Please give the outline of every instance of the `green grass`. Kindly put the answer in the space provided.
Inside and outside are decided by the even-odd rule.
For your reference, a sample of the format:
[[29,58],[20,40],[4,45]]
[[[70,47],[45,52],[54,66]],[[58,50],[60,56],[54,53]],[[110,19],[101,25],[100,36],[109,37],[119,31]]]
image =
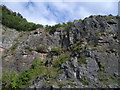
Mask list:
[[69,60],[70,60],[70,53],[68,52],[64,52],[66,53],[63,53],[60,55],[58,59],[54,60],[52,64],[53,64],[53,67],[59,67],[64,63]]
[[105,72],[105,64],[106,63],[100,62],[99,69],[100,67],[100,71]]
[[26,46],[25,49],[31,52],[33,49],[31,48],[29,47],[31,46]]
[[45,53],[47,49],[47,47],[45,46],[40,46],[36,48],[36,51],[40,53]]
[[84,85],[88,85],[89,83],[89,81],[84,77],[86,76],[82,76],[81,78],[82,82]]
[[62,52],[62,48],[60,47],[54,47],[51,49],[51,53],[52,52],[56,55],[60,55]]
[[12,51],[13,51],[17,48],[17,44],[15,44],[11,46],[10,49]]
[[103,84],[108,85],[110,84],[108,80],[109,79],[101,78],[99,79]]
[[8,56],[6,55],[2,55],[1,59],[2,57],[2,60],[6,58]]
[[80,52],[82,50],[82,46],[75,46],[73,49],[73,51]]
[[13,40],[17,42],[18,42],[19,37],[18,39],[18,37]]
[[78,62],[78,64],[87,64],[86,60],[86,56],[82,54],[81,54],[79,58],[77,58]]
[[57,68],[52,67],[48,67],[43,64],[39,59],[35,59],[33,63],[33,65],[31,69],[25,70],[20,73],[22,74],[18,74],[14,72],[15,73],[6,73],[2,75],[2,79],[3,89],[5,89],[9,88],[9,90],[24,88],[26,88],[26,86],[32,84],[32,83],[35,79],[36,77],[40,76],[45,78],[45,80],[54,80],[62,71]]

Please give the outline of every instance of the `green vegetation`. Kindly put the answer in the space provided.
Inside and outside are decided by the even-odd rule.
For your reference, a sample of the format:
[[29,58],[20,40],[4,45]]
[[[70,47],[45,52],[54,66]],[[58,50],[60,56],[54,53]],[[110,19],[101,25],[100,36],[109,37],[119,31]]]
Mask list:
[[10,49],[12,52],[17,48],[17,44],[15,44],[11,46]]
[[26,22],[28,21],[24,18],[22,16],[20,13],[13,12],[8,9],[7,8],[7,7],[3,5],[3,6],[0,6],[1,7],[2,7],[2,24],[10,28],[13,28],[19,31],[29,31],[34,30],[38,28],[43,28],[43,26],[39,24],[35,24],[31,22]]
[[53,86],[58,86],[63,87],[61,86],[66,86],[71,85],[69,86],[74,86],[74,83],[70,81],[62,81],[64,80],[57,82],[54,80],[50,80],[48,81],[44,81],[44,83],[46,86],[50,86],[55,85]]
[[16,72],[10,73],[6,73],[2,75],[2,79],[3,89],[7,89],[11,90],[16,89],[25,88],[25,87],[33,82],[35,78],[39,76],[45,78],[43,79],[47,81],[55,79],[62,70],[57,69],[59,68],[49,67],[45,66],[43,62],[42,63],[39,59],[35,59],[33,63],[33,65],[31,69],[25,70],[21,72],[23,73],[19,74],[15,73]]
[[109,79],[103,78],[98,79],[104,84],[107,85],[109,85],[111,83],[107,80]]
[[66,23],[61,24],[57,24],[53,26],[50,26],[46,25],[45,29],[47,29],[45,30],[51,34],[53,34],[56,30],[57,28],[62,27],[65,29],[65,32],[68,28],[72,23],[73,22],[68,22],[65,24]]
[[79,58],[77,59],[79,64],[87,64],[86,60],[86,56],[82,54],[81,54]]
[[82,50],[82,46],[75,46],[73,49],[73,51],[80,52]]
[[6,53],[5,55],[2,55],[1,59],[2,57],[2,60],[6,58],[7,57]]
[[45,53],[47,51],[47,47],[45,46],[40,46],[36,48],[36,51],[40,53]]
[[26,46],[25,49],[29,51],[32,51],[34,49],[30,48],[30,46]]
[[[99,79],[103,84],[108,85],[120,84],[120,82],[117,78],[113,77],[110,76],[109,80],[108,78],[101,78]],[[113,80],[110,80],[111,79]]]
[[104,32],[102,32],[99,31],[94,34],[99,35],[103,33]]
[[101,82],[106,85],[110,84],[109,83],[108,78],[108,76],[106,76],[106,73],[102,71],[100,71],[98,75],[100,82]]
[[17,42],[18,42],[19,37],[18,39],[18,37],[13,40]]
[[61,26],[61,24],[57,24],[53,26],[50,26],[46,25],[46,28],[45,28],[47,32],[50,32],[48,33],[53,34],[59,26],[60,28]]
[[113,84],[120,84],[120,80],[116,77],[111,75],[110,74],[109,79],[110,79],[112,80],[108,83]]
[[88,85],[89,83],[89,81],[84,77],[86,76],[82,76],[81,78],[82,82],[84,85]]
[[11,72],[13,73],[8,73],[2,74],[2,88],[6,90],[8,90],[6,89],[12,90],[12,86],[14,88],[16,83],[15,82],[17,78],[18,80],[17,76],[19,75],[15,72]]
[[57,86],[65,86],[69,85],[73,86],[74,85],[73,82],[67,81],[59,81],[61,82],[57,83]]
[[[10,10],[5,6],[4,5],[0,5],[0,6],[2,9],[2,24],[10,28],[13,28],[19,31],[27,31],[36,30],[38,28],[43,28],[43,25],[37,24],[30,22],[29,22],[24,18],[23,17],[20,13],[17,13]],[[45,26],[45,30],[51,34],[53,34],[56,30],[57,28],[62,27],[66,30],[65,31],[67,30],[72,23],[73,22],[68,22],[65,24],[66,23],[61,24],[57,24],[53,26],[49,26],[47,25]]]
[[[100,82],[101,82],[106,85],[109,85],[120,84],[120,82],[117,77],[110,75],[110,76],[106,76],[106,74],[103,72],[101,72],[98,74],[100,78],[99,77]],[[106,77],[104,77],[105,75]]]
[[80,19],[78,20],[74,20],[74,22],[81,22],[83,20]]
[[52,52],[56,55],[60,55],[62,52],[62,48],[60,47],[54,47],[51,49],[51,53]]
[[105,72],[105,63],[101,62],[99,64],[100,71]]
[[27,84],[30,84],[30,81],[34,75],[33,76],[34,73],[32,69],[30,70],[26,70],[24,71],[20,74],[14,73],[16,72],[12,73],[7,73],[2,75],[2,81],[3,87],[1,88],[5,89],[9,89],[9,90],[21,88],[25,88]]
[[109,77],[114,80],[116,79],[116,77],[111,75]]
[[53,67],[59,67],[65,62],[69,60],[70,60],[70,53],[68,52],[64,52],[66,53],[62,53],[59,57],[59,58],[53,61]]

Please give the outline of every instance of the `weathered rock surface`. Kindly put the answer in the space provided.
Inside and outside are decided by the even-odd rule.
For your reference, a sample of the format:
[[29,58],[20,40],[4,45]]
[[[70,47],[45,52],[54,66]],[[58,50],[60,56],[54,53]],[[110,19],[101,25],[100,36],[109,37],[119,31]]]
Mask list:
[[[81,21],[75,21],[71,24],[67,30],[61,27],[56,30],[52,35],[47,32],[46,33],[44,29],[39,29],[34,31],[28,32],[18,32],[12,29],[7,28],[3,26],[2,48],[4,49],[2,58],[3,60],[3,72],[8,72],[10,68],[11,69],[18,72],[30,68],[35,58],[44,59],[47,61],[56,60],[54,59],[58,56],[54,55],[50,59],[49,55],[52,47],[58,47],[67,48],[64,50],[71,52],[71,55],[70,60],[67,61],[61,65],[60,69],[63,69],[63,73],[59,74],[57,78],[55,79],[56,83],[58,83],[63,81],[70,82],[61,86],[57,85],[52,85],[52,87],[57,88],[63,87],[61,88],[70,87],[83,88],[87,87],[88,88],[94,87],[103,88],[116,88],[120,87],[118,83],[119,75],[118,66],[120,62],[119,61],[119,56],[118,52],[119,48],[118,25],[118,21],[120,18],[119,16],[103,16],[99,15],[97,16],[91,16]],[[44,86],[43,78],[39,77],[38,76],[36,80],[35,80],[33,85],[32,85],[28,87],[35,88],[39,88],[46,87],[48,86]],[[46,49],[45,51],[41,53],[36,51],[36,49],[40,47],[45,45]],[[79,61],[82,56],[83,54],[86,60],[86,63]],[[80,45],[82,49],[78,50],[74,51],[76,50],[72,49],[76,47]]]

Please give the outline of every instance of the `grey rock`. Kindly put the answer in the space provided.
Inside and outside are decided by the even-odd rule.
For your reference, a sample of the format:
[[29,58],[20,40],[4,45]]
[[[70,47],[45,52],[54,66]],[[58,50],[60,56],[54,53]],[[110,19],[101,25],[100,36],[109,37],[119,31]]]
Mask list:
[[[3,54],[8,56],[4,57],[2,61],[3,65],[3,72],[7,72],[9,68],[20,73],[21,71],[26,69],[30,69],[35,58],[42,59],[42,56],[45,56],[45,61],[48,66],[52,66],[52,62],[58,58],[58,56],[53,54],[52,56],[51,53],[51,48],[57,47],[61,47],[65,49],[64,52],[69,52],[71,53],[70,58],[71,59],[67,61],[60,66],[59,69],[63,69],[63,73],[59,74],[57,78],[55,80],[57,84],[59,81],[63,81],[74,82],[74,85],[64,85],[60,87],[60,86],[56,85],[48,86],[44,86],[43,78],[40,77],[35,79],[33,85],[29,86],[31,88],[52,88],[50,87],[57,88],[71,88],[75,87],[82,88],[93,88],[91,87],[100,88],[116,88],[120,87],[119,85],[115,84],[105,84],[105,82],[109,82],[114,81],[109,77],[114,75],[115,79],[119,78],[118,70],[119,68],[118,64],[119,64],[119,47],[118,26],[118,17],[114,16],[102,16],[100,15],[96,16],[91,16],[80,21],[74,21],[66,30],[64,27],[60,27],[56,29],[56,30],[52,35],[48,32],[44,31],[44,29],[39,29],[34,31],[26,32],[19,32],[9,28],[3,27],[2,43],[2,47],[1,45],[0,48],[4,49]],[[47,47],[46,52],[44,53],[37,52],[36,49],[41,46],[43,46]],[[85,63],[78,63],[85,59],[79,59],[83,56],[81,55],[85,56],[86,65]],[[78,46],[81,46],[82,48],[81,50],[75,51],[74,48]],[[18,45],[13,50],[9,49],[14,45]],[[28,50],[25,48],[29,46]],[[104,79],[109,79],[105,81]]]

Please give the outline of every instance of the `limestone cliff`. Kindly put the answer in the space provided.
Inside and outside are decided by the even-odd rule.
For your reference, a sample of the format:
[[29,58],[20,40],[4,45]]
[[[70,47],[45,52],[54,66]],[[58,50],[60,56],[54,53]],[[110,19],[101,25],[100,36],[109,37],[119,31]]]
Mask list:
[[[20,32],[13,29],[11,29],[5,26],[2,27],[2,45],[0,49],[2,53],[2,59],[3,73],[9,73],[14,71],[18,73],[18,74],[22,74],[20,73],[25,70],[32,69],[33,67],[33,63],[36,59],[43,63],[38,65],[46,67],[42,70],[49,70],[45,72],[41,71],[40,71],[38,75],[31,80],[31,84],[26,85],[26,87],[35,88],[51,87],[58,88],[73,88],[71,87],[78,88],[113,88],[120,88],[119,83],[119,73],[118,66],[120,62],[119,61],[119,39],[118,24],[120,17],[118,16],[103,16],[100,15],[96,16],[91,16],[82,20],[78,20],[71,23],[68,27],[69,28],[60,27],[56,28],[55,32],[51,34],[50,33],[50,32],[45,30],[45,28],[38,28],[37,30],[31,31],[25,31]],[[46,74],[40,74],[40,72],[44,73]]]

